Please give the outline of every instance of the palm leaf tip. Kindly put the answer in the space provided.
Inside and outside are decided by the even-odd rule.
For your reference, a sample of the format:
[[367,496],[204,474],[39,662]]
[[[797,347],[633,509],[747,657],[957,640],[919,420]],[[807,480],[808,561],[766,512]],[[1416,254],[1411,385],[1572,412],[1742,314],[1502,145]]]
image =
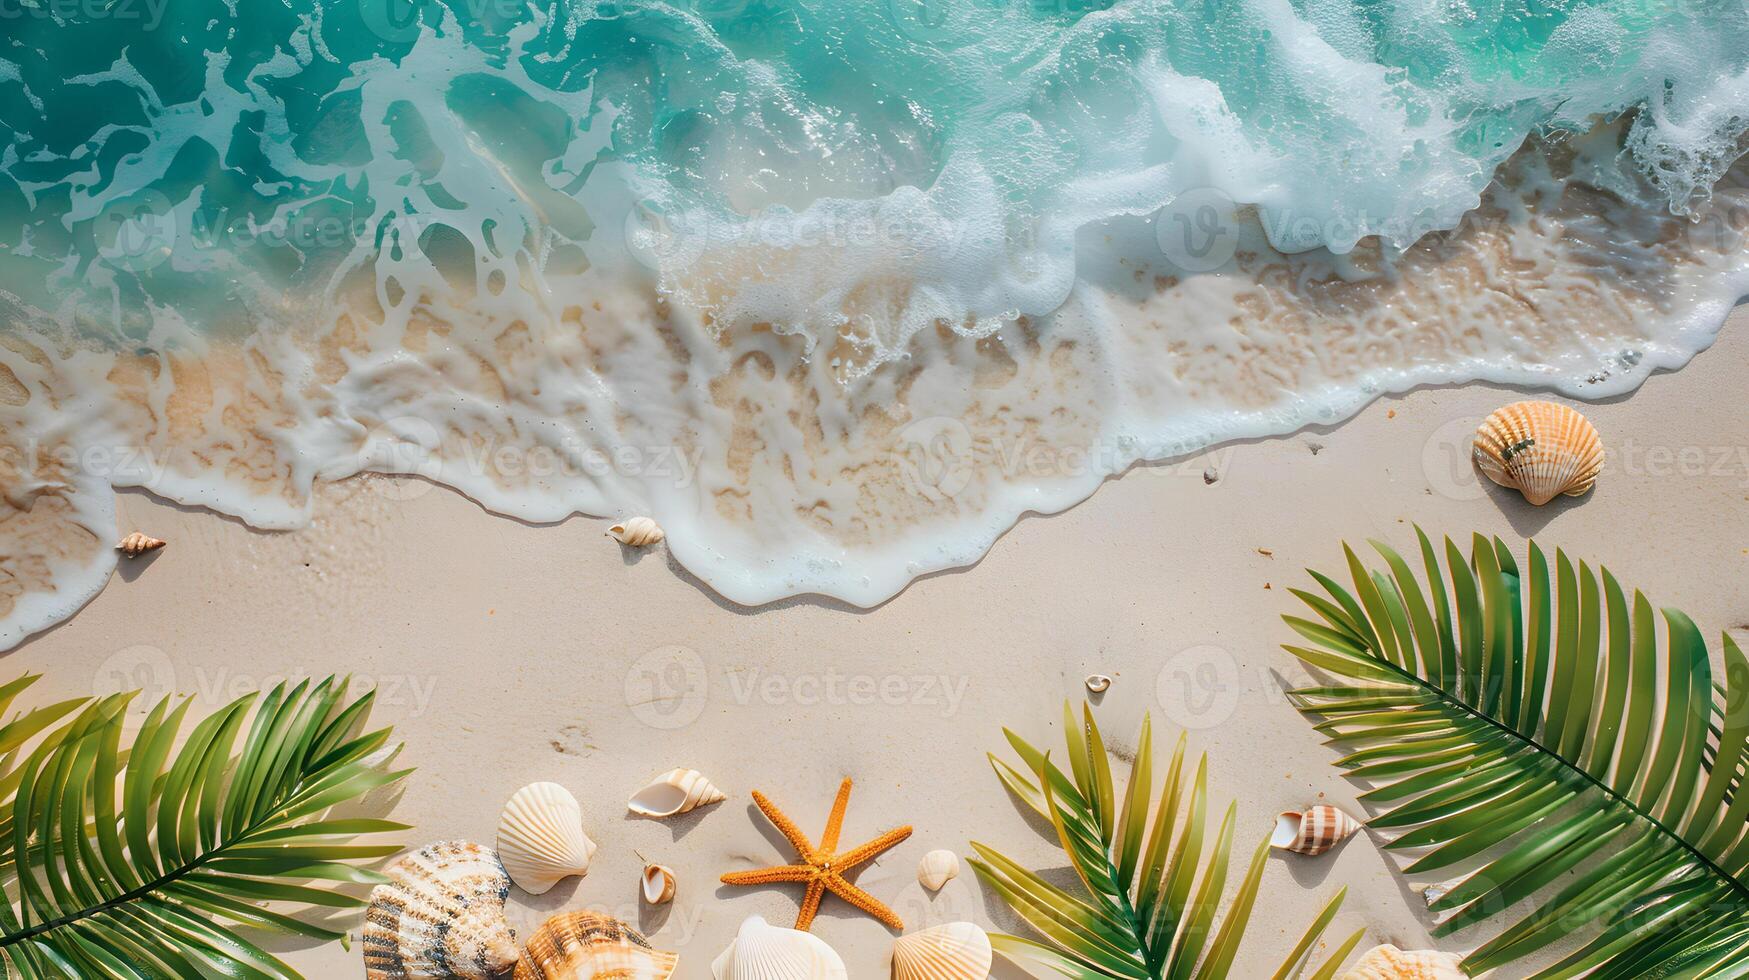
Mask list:
[[1416,854],[1411,872],[1481,864],[1434,899],[1442,935],[1495,918],[1512,904],[1532,898],[1533,910],[1469,955],[1464,968],[1475,974],[1531,956],[1578,932],[1576,949],[1535,976],[1724,976],[1714,964],[1749,962],[1749,794],[1739,794],[1749,717],[1749,666],[1728,635],[1722,646],[1723,684],[1716,682],[1702,635],[1687,616],[1626,592],[1609,572],[1530,545],[1522,563],[1500,539],[1474,535],[1467,556],[1449,537],[1440,550],[1417,528],[1424,569],[1419,576],[1389,546],[1374,543],[1389,572],[1369,569],[1344,548],[1350,586],[1314,572],[1322,592],[1297,593],[1323,624],[1288,616],[1288,623],[1309,645],[1287,647],[1302,662],[1340,680],[1294,692],[1290,701],[1344,750],[1341,764],[1375,783],[1364,798],[1379,808],[1371,823],[1398,834],[1387,846]]

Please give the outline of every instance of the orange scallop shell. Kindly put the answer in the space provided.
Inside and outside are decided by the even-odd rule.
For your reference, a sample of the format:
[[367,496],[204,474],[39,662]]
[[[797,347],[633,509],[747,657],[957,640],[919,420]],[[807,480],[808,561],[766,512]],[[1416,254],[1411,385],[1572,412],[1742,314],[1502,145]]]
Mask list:
[[1581,496],[1590,490],[1603,466],[1604,454],[1601,439],[1592,424],[1581,414],[1568,406],[1546,401],[1524,401],[1508,405],[1491,414],[1478,428],[1471,453],[1476,466],[1495,484],[1519,490],[1531,504],[1540,506],[1559,495]]

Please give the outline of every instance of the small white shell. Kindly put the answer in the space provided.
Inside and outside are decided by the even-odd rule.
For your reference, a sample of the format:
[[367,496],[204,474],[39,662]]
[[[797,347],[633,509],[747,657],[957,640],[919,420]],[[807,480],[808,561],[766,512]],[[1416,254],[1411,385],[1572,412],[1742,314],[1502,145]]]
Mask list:
[[770,925],[761,917],[753,916],[743,922],[734,941],[712,963],[713,980],[848,980],[847,968],[837,953],[822,940],[809,933]]
[[580,804],[570,792],[556,783],[540,782],[523,787],[506,804],[500,819],[497,838],[498,855],[516,886],[531,894],[543,894],[564,877],[586,874],[597,845],[582,831]]
[[701,806],[717,803],[726,799],[726,795],[697,770],[677,768],[663,774],[632,796],[628,802],[628,810],[644,817],[664,818],[684,813]]
[[892,980],[987,980],[992,963],[993,951],[988,936],[982,928],[970,922],[954,922],[901,937],[895,943],[892,955]]
[[655,864],[646,864],[642,874],[641,889],[644,900],[651,905],[661,905],[672,901],[676,891],[676,878],[671,868]]
[[1271,847],[1314,856],[1323,854],[1358,831],[1361,824],[1345,813],[1331,805],[1317,805],[1303,812],[1287,811],[1280,814],[1270,840]]
[[122,552],[127,558],[134,558],[166,546],[166,541],[152,537],[141,532],[136,531],[127,535],[116,545],[116,549]]
[[1111,686],[1112,680],[1109,676],[1101,674],[1091,674],[1085,680],[1085,686],[1092,693],[1096,694],[1105,692]]
[[1458,965],[1462,958],[1455,954],[1433,951],[1403,951],[1393,945],[1385,944],[1369,950],[1351,969],[1342,976],[1341,980],[1467,980],[1468,975]]
[[628,519],[609,528],[607,534],[626,546],[642,548],[663,541],[665,535],[660,526],[651,518],[639,516]]
[[960,869],[960,864],[956,854],[950,850],[938,849],[926,853],[920,861],[917,873],[918,881],[931,891],[937,891],[948,881],[956,877]]

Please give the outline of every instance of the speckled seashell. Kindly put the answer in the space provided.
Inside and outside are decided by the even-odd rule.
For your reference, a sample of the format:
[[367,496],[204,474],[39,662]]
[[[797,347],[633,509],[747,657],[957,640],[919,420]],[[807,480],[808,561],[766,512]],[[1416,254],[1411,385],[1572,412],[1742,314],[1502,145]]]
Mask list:
[[1280,814],[1270,840],[1271,847],[1314,856],[1323,854],[1358,831],[1361,824],[1335,806],[1317,805],[1305,811],[1287,811]]
[[615,918],[590,912],[577,911],[560,913],[549,918],[532,936],[515,969],[513,980],[667,980],[675,971],[679,958],[674,952],[655,949],[641,933]]
[[735,939],[712,963],[713,980],[848,980],[847,969],[838,954],[822,940],[810,933],[770,925],[761,917],[753,916],[743,922]]
[[1540,506],[1559,495],[1581,496],[1591,489],[1605,461],[1602,442],[1595,428],[1583,415],[1568,406],[1544,401],[1525,401],[1508,405],[1491,414],[1478,429],[1471,454],[1477,467],[1495,484],[1519,490],[1531,504]]
[[386,871],[389,881],[374,888],[360,937],[367,980],[487,980],[504,976],[515,964],[518,954],[515,938],[503,912],[511,882],[498,861],[489,850],[468,841],[441,841],[404,856]]
[[661,905],[672,901],[676,891],[676,878],[671,868],[652,863],[645,865],[642,875],[641,888],[644,900],[651,905]]
[[1092,674],[1085,678],[1085,686],[1091,693],[1098,694],[1108,690],[1113,680],[1109,676],[1101,674]]
[[660,526],[652,519],[640,516],[628,519],[609,528],[607,534],[626,546],[640,548],[655,544],[663,540],[665,535]]
[[565,877],[586,874],[597,845],[583,832],[581,808],[575,797],[562,786],[548,781],[523,786],[505,805],[498,828],[497,850],[507,872],[520,889],[531,894],[542,894]]
[[1369,951],[1347,972],[1342,976],[1341,980],[1468,980],[1468,975],[1459,967],[1460,957],[1456,954],[1434,951],[1404,951],[1386,943]]
[[127,534],[115,547],[126,557],[133,558],[166,547],[167,541],[155,538],[138,531]]
[[642,816],[657,818],[664,818],[688,812],[698,807],[717,803],[726,799],[726,795],[697,770],[677,768],[663,774],[632,796],[628,802],[628,809]]
[[987,980],[992,963],[993,951],[988,936],[982,928],[970,922],[954,922],[901,937],[895,943],[892,956],[892,980]]
[[956,854],[950,850],[938,849],[926,853],[920,861],[917,874],[918,881],[931,891],[937,891],[948,881],[956,877],[960,870],[960,863]]

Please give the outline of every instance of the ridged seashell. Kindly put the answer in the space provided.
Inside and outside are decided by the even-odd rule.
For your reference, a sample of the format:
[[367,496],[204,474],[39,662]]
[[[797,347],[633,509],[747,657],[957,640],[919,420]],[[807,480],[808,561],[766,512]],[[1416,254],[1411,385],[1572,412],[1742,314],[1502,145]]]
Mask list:
[[132,558],[166,547],[167,542],[147,535],[142,532],[136,531],[124,537],[115,547],[127,557]]
[[667,980],[675,971],[679,958],[678,953],[655,949],[641,933],[615,918],[590,912],[562,912],[549,918],[535,931],[515,968],[513,980]]
[[959,859],[953,851],[938,849],[926,853],[920,861],[917,874],[919,882],[932,891],[939,890],[945,883],[958,875],[960,868]]
[[810,933],[770,925],[761,917],[753,916],[743,922],[734,941],[712,962],[713,980],[848,980],[847,968],[837,953],[822,940]]
[[484,980],[503,976],[517,962],[518,952],[514,936],[503,912],[511,882],[496,857],[487,849],[468,841],[439,841],[406,855],[386,871],[390,881],[373,889],[360,940],[368,980]]
[[892,956],[892,980],[987,980],[992,963],[993,949],[987,934],[981,927],[969,922],[955,922],[900,937],[895,943]]
[[1578,496],[1590,491],[1604,463],[1602,442],[1594,426],[1579,412],[1567,406],[1545,401],[1524,401],[1505,406],[1486,418],[1477,431],[1471,454],[1477,467],[1495,484],[1519,490],[1531,504],[1541,506],[1560,494]]
[[676,891],[676,879],[671,868],[647,862],[642,872],[642,892],[644,900],[651,905],[666,904],[672,900]]
[[676,768],[663,774],[631,797],[628,802],[628,809],[644,817],[664,818],[687,812],[698,807],[717,803],[726,799],[726,795],[697,770]]
[[586,874],[597,845],[583,832],[581,808],[575,797],[558,783],[538,782],[519,789],[504,806],[497,833],[497,851],[505,869],[520,889],[531,894],[543,894],[564,877]]
[[1314,856],[1323,854],[1358,831],[1361,824],[1335,806],[1317,805],[1303,812],[1287,811],[1280,814],[1270,840],[1272,847]]
[[1467,980],[1467,974],[1459,967],[1460,957],[1456,954],[1434,951],[1404,951],[1386,943],[1369,951],[1347,972],[1342,976],[1341,980]]
[[621,543],[631,547],[645,547],[662,541],[665,535],[660,526],[652,519],[640,516],[631,518],[610,527],[606,533]]
[[1101,674],[1091,674],[1085,680],[1085,686],[1092,693],[1096,694],[1105,692],[1111,686],[1112,680],[1109,676]]

